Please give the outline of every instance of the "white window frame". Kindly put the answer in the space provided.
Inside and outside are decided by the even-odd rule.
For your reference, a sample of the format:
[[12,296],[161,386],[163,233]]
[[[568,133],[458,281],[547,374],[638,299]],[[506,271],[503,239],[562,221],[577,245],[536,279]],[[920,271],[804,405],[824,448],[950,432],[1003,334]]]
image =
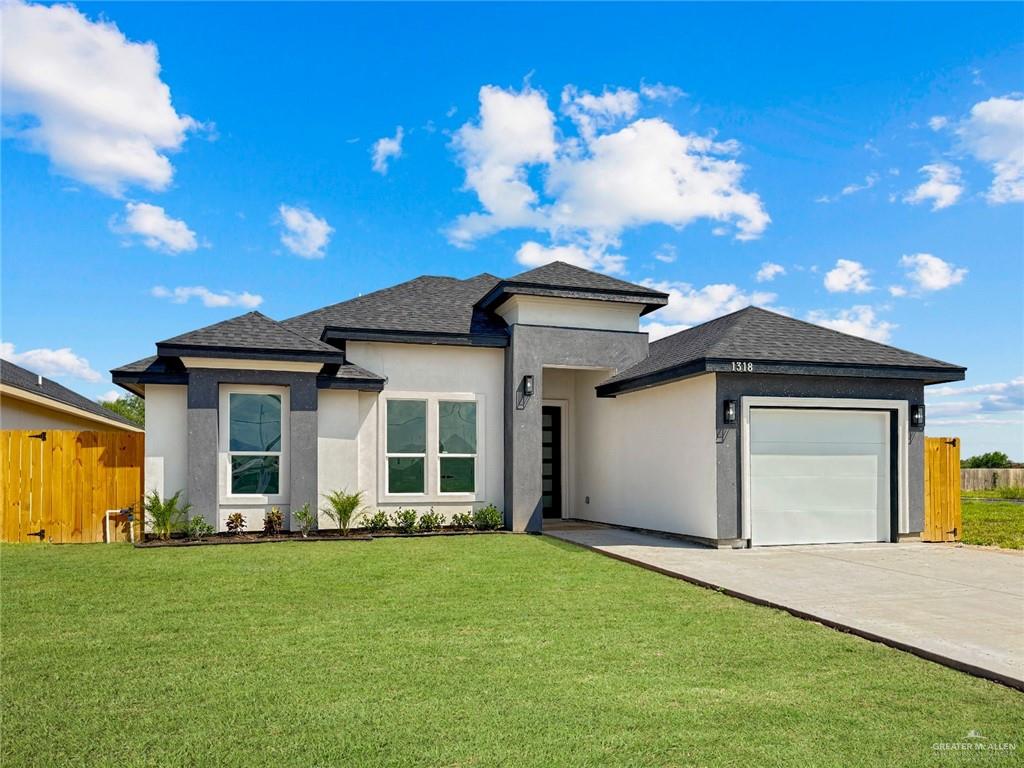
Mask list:
[[[219,480],[221,504],[287,504],[289,499],[290,433],[290,389],[284,386],[221,384],[219,395]],[[230,394],[260,394],[275,395],[281,397],[281,451],[275,452],[230,451]],[[249,494],[232,492],[232,474],[231,459],[232,455],[260,455],[279,456],[279,486],[277,494]]]
[[[434,405],[436,417],[437,429],[435,435],[436,464],[437,492],[439,496],[461,498],[472,498],[476,496],[476,492],[478,480],[478,455],[480,448],[480,418],[479,405],[475,398],[439,397]],[[477,452],[460,454],[450,453],[442,453],[440,447],[440,403],[459,403],[461,402],[472,402],[477,406],[475,414],[475,429],[474,442]],[[473,466],[474,490],[469,492],[459,491],[453,491],[445,492],[441,490],[441,460],[446,458],[472,458],[474,462]]]
[[[414,501],[418,504],[469,503],[486,500],[485,480],[486,476],[486,399],[482,393],[449,392],[386,391],[380,395],[378,403],[378,481],[379,503],[400,503]],[[424,494],[389,493],[388,457],[415,456],[420,454],[388,454],[387,449],[387,407],[390,400],[413,400],[426,401],[427,437],[424,467],[425,473]],[[471,401],[476,403],[477,437],[474,471],[474,489],[473,493],[457,492],[440,493],[440,455],[438,443],[439,405],[441,401],[452,402]],[[444,454],[445,457],[455,457],[455,454]]]
[[[428,482],[429,466],[427,454],[429,450],[429,421],[430,403],[426,398],[414,397],[390,397],[386,399],[383,411],[383,432],[384,454],[383,471],[385,487],[385,494],[392,497],[411,498],[419,498],[427,495],[429,488]],[[424,409],[424,453],[391,453],[387,444],[388,438],[388,410],[391,401],[400,402],[422,402]],[[390,458],[421,458],[423,462],[423,492],[391,492],[390,487],[390,479],[389,462]]]

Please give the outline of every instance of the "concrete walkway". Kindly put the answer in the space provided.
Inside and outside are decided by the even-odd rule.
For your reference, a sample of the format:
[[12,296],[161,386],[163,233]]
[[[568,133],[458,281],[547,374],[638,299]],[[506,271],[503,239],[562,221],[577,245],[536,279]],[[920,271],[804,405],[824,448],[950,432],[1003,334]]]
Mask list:
[[1024,690],[1024,553],[952,545],[915,543],[794,546],[728,550],[711,549],[665,537],[575,521],[545,523],[545,534],[630,562],[759,603],[764,603],[906,650],[929,659]]

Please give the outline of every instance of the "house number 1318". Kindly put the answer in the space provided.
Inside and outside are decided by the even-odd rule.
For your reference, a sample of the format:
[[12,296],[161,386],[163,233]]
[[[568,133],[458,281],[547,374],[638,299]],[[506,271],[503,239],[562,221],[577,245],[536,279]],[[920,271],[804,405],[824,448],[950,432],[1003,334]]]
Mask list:
[[746,361],[733,361],[731,364],[733,372],[753,372],[754,367],[752,362]]

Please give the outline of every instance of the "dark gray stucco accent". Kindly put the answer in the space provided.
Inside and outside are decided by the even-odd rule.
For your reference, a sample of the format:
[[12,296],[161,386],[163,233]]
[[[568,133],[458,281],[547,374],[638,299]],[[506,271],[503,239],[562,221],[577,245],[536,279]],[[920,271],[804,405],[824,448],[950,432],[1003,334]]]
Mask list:
[[[723,540],[739,538],[742,530],[741,467],[739,424],[727,425],[723,423],[723,400],[739,400],[745,396],[773,396],[891,400],[906,400],[912,405],[924,402],[923,381],[893,379],[849,378],[718,373],[716,380],[717,477],[718,539]],[[908,452],[908,503],[910,532],[920,532],[923,527],[923,456],[924,438],[923,429],[908,426],[909,447]]]
[[[512,325],[505,355],[505,527],[515,531],[540,531],[542,527],[541,438],[541,407],[543,399],[543,369],[545,365],[588,368],[606,368],[617,372],[646,357],[648,346],[646,334],[585,329],[574,329],[540,326]],[[521,392],[523,378],[526,374],[534,376],[535,394],[526,399]]]
[[260,384],[289,387],[290,412],[289,417],[289,502],[292,509],[308,502],[314,510],[317,505],[317,421],[318,393],[316,373],[221,369],[194,369],[189,372],[188,400],[188,497],[196,513],[205,515],[211,523],[216,524],[216,511],[218,507],[217,466],[219,422],[219,388],[221,384]]

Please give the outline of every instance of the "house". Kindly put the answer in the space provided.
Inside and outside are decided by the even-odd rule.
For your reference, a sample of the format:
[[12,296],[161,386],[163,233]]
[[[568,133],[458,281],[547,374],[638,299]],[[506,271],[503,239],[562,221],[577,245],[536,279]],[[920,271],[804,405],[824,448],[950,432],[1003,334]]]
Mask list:
[[448,515],[493,502],[504,510],[506,528],[516,531],[542,531],[546,519],[567,517],[668,532],[717,546],[850,541],[890,541],[919,534],[923,523],[924,385],[964,379],[961,367],[750,307],[649,344],[639,319],[668,303],[664,293],[556,261],[505,280],[485,273],[469,279],[427,276],[281,321],[253,312],[157,343],[156,355],[112,370],[114,382],[147,398],[146,480],[161,495],[183,490],[195,509],[223,530],[227,515],[240,510],[255,527],[269,506],[314,506],[332,489],[362,490],[369,507],[433,509]]
[[88,431],[119,431],[142,432],[141,428],[131,421],[74,391],[6,360],[0,360],[0,428],[7,430],[65,430]]

